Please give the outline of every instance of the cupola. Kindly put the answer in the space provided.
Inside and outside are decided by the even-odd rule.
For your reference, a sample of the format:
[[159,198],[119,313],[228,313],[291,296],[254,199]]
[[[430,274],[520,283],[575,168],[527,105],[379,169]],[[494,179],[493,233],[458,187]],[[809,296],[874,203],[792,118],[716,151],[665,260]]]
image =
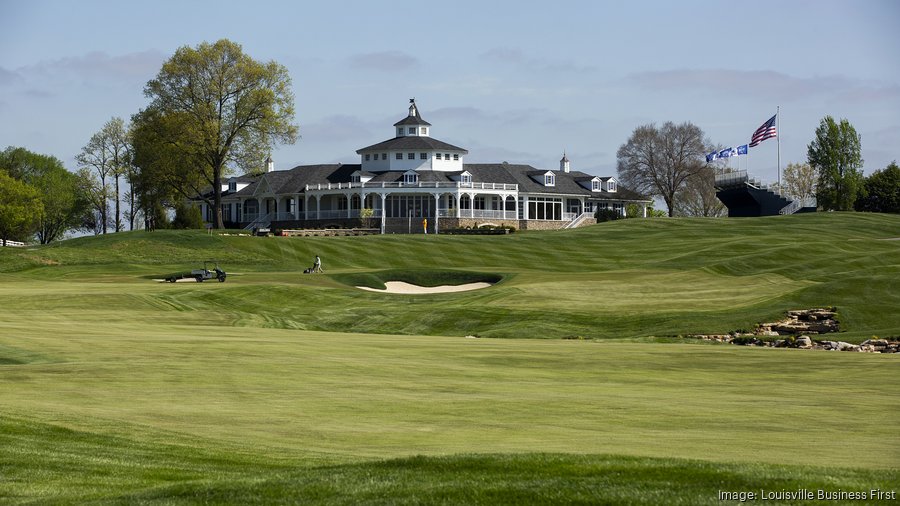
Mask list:
[[421,118],[415,103],[415,99],[411,98],[410,103],[408,116],[402,120],[394,124],[396,131],[396,137],[418,136],[425,137],[430,136],[430,128],[431,124]]

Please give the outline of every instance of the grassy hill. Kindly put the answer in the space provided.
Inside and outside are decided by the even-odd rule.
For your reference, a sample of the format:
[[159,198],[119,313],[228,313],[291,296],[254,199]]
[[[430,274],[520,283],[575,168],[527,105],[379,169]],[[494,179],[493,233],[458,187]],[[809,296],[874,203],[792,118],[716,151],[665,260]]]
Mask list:
[[[78,283],[111,282],[129,284],[128,294],[113,301],[102,300],[115,288],[90,286],[78,299],[87,308],[117,304],[149,311],[188,310],[228,324],[330,331],[535,338],[540,337],[630,338],[726,332],[776,318],[788,309],[837,305],[846,341],[859,341],[874,336],[900,335],[900,290],[894,289],[900,272],[900,227],[900,216],[825,213],[744,220],[627,220],[567,231],[476,237],[444,236],[384,236],[305,238],[255,238],[172,231],[140,232],[81,238],[27,251],[0,251],[0,270],[17,279],[46,282],[63,290],[78,289]],[[487,290],[451,295],[412,296],[372,294],[340,282],[388,270],[463,270],[503,276],[502,282]],[[232,276],[224,286],[186,285],[159,287],[145,280],[192,266],[205,259],[217,259]],[[329,276],[302,276],[316,254],[323,258]],[[26,296],[13,301],[15,310],[26,310],[35,304]]]
[[[0,503],[235,504],[319,503],[326,504],[584,504],[720,504],[717,491],[897,489],[900,446],[889,434],[900,408],[897,356],[661,343],[665,336],[746,328],[796,307],[838,306],[845,341],[900,334],[900,216],[838,213],[740,220],[627,220],[573,230],[494,236],[390,236],[311,238],[258,238],[166,231],[81,238],[46,247],[0,251]],[[465,293],[415,296],[366,292],[352,287],[356,280],[386,281],[393,269],[423,279],[501,279],[491,288]],[[226,283],[160,283],[152,280],[207,259],[217,259],[230,275]],[[323,258],[326,275],[301,275],[317,253]],[[519,339],[466,339],[471,335]]]

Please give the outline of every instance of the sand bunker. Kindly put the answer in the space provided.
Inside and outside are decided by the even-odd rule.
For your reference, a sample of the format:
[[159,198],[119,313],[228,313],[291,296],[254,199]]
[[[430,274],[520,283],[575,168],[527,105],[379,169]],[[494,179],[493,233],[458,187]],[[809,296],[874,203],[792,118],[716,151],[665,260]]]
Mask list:
[[386,289],[383,290],[360,286],[356,287],[364,290],[382,293],[413,294],[421,294],[444,293],[468,291],[490,287],[491,283],[481,282],[458,285],[444,285],[432,287],[424,287],[399,281],[389,281],[385,283]]

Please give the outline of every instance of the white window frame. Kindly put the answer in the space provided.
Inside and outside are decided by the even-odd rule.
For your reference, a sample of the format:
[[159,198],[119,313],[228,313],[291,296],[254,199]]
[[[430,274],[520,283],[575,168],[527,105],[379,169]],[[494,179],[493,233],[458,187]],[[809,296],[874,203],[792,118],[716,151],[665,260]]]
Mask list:
[[555,186],[555,175],[553,174],[545,174],[544,177],[544,186],[546,186],[550,187]]

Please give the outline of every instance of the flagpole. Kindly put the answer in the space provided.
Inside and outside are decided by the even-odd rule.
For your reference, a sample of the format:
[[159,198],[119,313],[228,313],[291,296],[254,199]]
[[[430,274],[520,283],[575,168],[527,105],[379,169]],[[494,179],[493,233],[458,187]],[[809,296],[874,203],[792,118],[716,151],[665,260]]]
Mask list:
[[780,139],[781,135],[780,120],[780,106],[776,106],[776,128],[777,136],[776,135],[777,142],[777,160],[778,182],[778,186],[780,191],[781,185],[780,158]]

